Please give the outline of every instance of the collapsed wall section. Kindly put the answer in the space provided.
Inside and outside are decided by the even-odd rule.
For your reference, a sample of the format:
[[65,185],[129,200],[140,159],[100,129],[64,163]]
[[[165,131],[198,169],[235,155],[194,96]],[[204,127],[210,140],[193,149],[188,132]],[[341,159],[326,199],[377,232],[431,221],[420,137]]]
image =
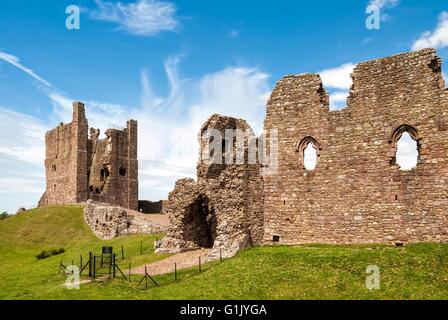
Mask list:
[[[178,252],[203,248],[212,248],[210,258],[215,258],[220,256],[229,257],[245,247],[261,242],[263,229],[263,183],[260,173],[260,165],[247,163],[249,139],[254,139],[253,132],[244,120],[214,115],[206,121],[200,131],[199,138],[201,156],[197,168],[197,182],[191,179],[182,179],[177,182],[174,189],[169,195],[168,201],[164,212],[169,215],[171,224],[167,235],[163,240],[158,252]],[[226,131],[234,133],[238,130],[246,134],[242,146],[243,163],[237,164],[237,137],[226,135]],[[214,130],[216,134],[211,136],[205,133],[209,130]],[[214,142],[217,148],[209,149]]]

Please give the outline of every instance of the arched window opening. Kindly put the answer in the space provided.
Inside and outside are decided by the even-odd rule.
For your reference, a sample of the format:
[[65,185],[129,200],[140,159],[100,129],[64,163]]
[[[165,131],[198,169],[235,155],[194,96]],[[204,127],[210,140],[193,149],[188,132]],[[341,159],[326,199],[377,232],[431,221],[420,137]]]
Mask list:
[[222,141],[222,155],[226,155],[225,154],[227,151],[227,141],[228,140],[224,139]]
[[310,142],[304,150],[304,166],[306,170],[314,170],[316,166],[317,160],[317,152],[314,146],[313,146]]
[[108,168],[104,168],[100,170],[100,180],[101,182],[105,181],[108,177],[109,176],[109,172]]
[[392,166],[393,165],[398,165],[399,169],[405,171],[413,169],[417,166],[420,150],[420,143],[418,134],[417,130],[413,127],[409,125],[402,125],[393,131],[389,141],[393,150],[393,156],[390,162]]
[[211,136],[209,139],[209,155],[210,159],[214,158],[215,152],[214,148],[210,147],[213,145],[214,140],[214,136]]
[[396,161],[400,168],[400,170],[406,171],[416,167],[418,158],[418,148],[417,141],[412,138],[408,132],[404,132],[400,138],[397,142]]
[[310,171],[315,169],[317,165],[317,160],[320,154],[320,147],[316,139],[310,136],[303,138],[297,147],[295,151],[299,152],[300,158],[302,164],[305,169]]

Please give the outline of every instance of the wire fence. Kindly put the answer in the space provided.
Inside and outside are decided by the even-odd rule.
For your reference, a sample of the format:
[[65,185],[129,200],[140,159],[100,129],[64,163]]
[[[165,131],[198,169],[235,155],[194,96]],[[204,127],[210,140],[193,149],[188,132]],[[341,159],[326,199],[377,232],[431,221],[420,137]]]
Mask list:
[[[82,254],[76,259],[72,259],[69,263],[74,266],[79,266],[79,276],[85,275],[93,279],[107,279],[120,278],[130,283],[133,282],[132,275],[137,276],[137,282],[139,286],[144,286],[145,289],[150,288],[150,284],[157,287],[160,283],[154,279],[155,275],[151,275],[148,271],[148,265],[144,266],[144,275],[132,273],[132,265],[130,261],[126,265],[127,269],[123,268],[123,264],[126,260],[124,246],[120,245],[119,253],[113,253],[112,247],[103,247],[101,254],[96,254],[91,251],[85,258]],[[156,275],[161,276],[165,284],[180,281],[179,267],[177,262],[173,262],[173,271]],[[187,270],[191,273],[195,270],[199,273],[204,272],[204,262],[199,255],[196,266],[190,266],[182,269]],[[61,275],[61,272],[69,273],[68,264],[61,259],[58,268],[58,274]],[[220,248],[219,255],[219,263],[223,262],[222,250]],[[143,240],[140,243],[140,253],[143,254]],[[121,259],[121,268],[119,263]]]

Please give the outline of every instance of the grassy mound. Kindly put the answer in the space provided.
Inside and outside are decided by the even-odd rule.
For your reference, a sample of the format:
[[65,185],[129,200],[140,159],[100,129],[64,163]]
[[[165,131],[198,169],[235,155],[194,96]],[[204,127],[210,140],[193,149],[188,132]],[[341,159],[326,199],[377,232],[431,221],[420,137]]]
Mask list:
[[[417,244],[400,247],[376,245],[354,245],[350,246],[318,245],[258,247],[245,250],[232,259],[204,265],[201,273],[195,268],[178,272],[178,281],[174,281],[173,273],[154,277],[160,285],[146,290],[137,284],[138,276],[134,275],[131,283],[118,279],[105,282],[95,281],[81,285],[80,290],[68,290],[64,287],[65,277],[58,274],[58,264],[61,259],[68,263],[73,259],[78,263],[80,254],[86,255],[91,249],[98,253],[102,245],[112,245],[117,252],[122,244],[125,249],[126,259],[118,261],[123,270],[130,262],[134,266],[152,262],[166,257],[153,254],[152,244],[156,236],[149,235],[120,237],[110,241],[99,241],[84,223],[81,209],[77,207],[50,207],[37,209],[0,221],[0,299],[448,299],[448,244]],[[366,288],[366,267],[374,264],[380,268],[380,289],[371,291]],[[39,260],[35,256],[44,250],[50,251],[64,247],[65,252]],[[144,254],[140,254],[140,240],[144,242]]]
[[[79,293],[69,294],[70,291],[63,286],[65,280],[64,276],[58,276],[58,267],[61,259],[66,266],[72,263],[79,265],[81,254],[85,263],[90,250],[100,254],[102,245],[113,246],[117,254],[121,255],[121,246],[124,246],[125,259],[119,262],[124,270],[130,264],[137,266],[163,259],[167,255],[154,255],[152,246],[156,237],[160,238],[164,235],[139,235],[125,236],[107,241],[99,240],[84,222],[82,208],[74,206],[55,206],[35,209],[1,221],[0,226],[0,299],[57,299],[84,298],[81,290],[71,290]],[[109,293],[99,290],[92,298],[108,298]],[[44,259],[37,258],[43,251],[52,253]],[[140,254],[141,241],[143,241],[143,254]]]

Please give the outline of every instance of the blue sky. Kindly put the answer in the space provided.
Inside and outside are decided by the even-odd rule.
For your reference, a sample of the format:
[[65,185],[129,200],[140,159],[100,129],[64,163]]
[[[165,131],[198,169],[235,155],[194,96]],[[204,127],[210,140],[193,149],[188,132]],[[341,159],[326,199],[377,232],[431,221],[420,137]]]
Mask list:
[[[15,212],[19,206],[34,206],[44,189],[43,153],[43,133],[61,121],[70,122],[71,100],[86,102],[89,123],[104,130],[108,127],[122,127],[129,117],[139,120],[140,198],[156,200],[166,198],[176,179],[185,176],[193,177],[198,154],[196,138],[201,123],[214,112],[246,118],[258,133],[262,127],[266,100],[275,83],[284,75],[318,71],[331,95],[333,108],[342,108],[350,82],[349,74],[357,62],[427,47],[435,47],[444,61],[448,61],[448,12],[446,1],[394,0],[297,1],[170,1],[166,0],[96,1],[72,1],[2,0],[0,6],[0,111],[2,116],[0,124],[0,211]],[[381,29],[369,30],[365,25],[367,6],[373,3],[381,8]],[[66,30],[67,5],[76,5],[81,8],[80,30]]]

